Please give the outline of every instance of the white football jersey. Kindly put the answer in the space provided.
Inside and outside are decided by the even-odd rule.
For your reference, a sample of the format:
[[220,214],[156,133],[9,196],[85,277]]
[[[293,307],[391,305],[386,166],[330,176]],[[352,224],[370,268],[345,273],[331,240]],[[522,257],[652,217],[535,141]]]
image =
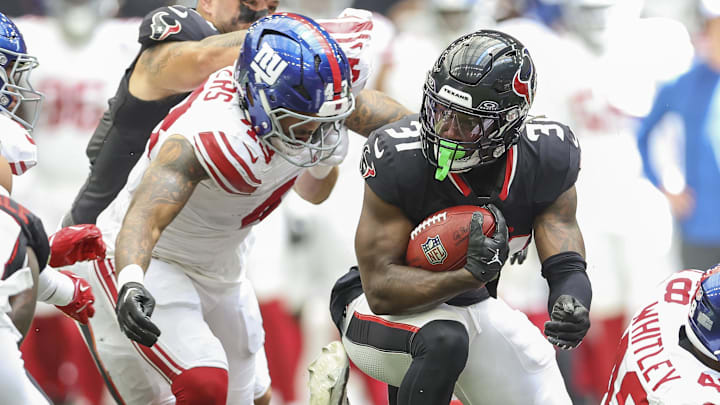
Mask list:
[[37,164],[37,149],[35,143],[26,128],[8,116],[0,113],[0,153],[9,163],[13,174],[20,175],[24,173]]
[[602,405],[618,405],[646,403],[650,405],[695,405],[720,404],[720,373],[706,366],[685,349],[679,346],[679,331],[688,318],[690,303],[703,272],[696,270],[686,270],[673,275],[663,282],[656,291],[653,299],[635,314],[620,343],[616,361]]
[[[303,169],[293,165],[274,153],[256,136],[241,110],[233,76],[233,68],[229,66],[212,74],[204,84],[171,110],[168,115],[155,129],[149,141],[144,155],[131,172],[127,184],[110,206],[98,218],[98,226],[103,232],[111,254],[124,217],[133,195],[150,163],[170,135],[179,134],[185,137],[194,148],[196,156],[210,177],[200,182],[182,210],[164,230],[153,252],[153,257],[180,264],[195,280],[222,284],[239,282],[244,274],[244,256],[250,242],[246,240],[252,226],[261,221],[277,207]],[[352,75],[352,90],[357,94],[364,86],[369,68],[361,50],[366,47],[372,25],[369,16],[350,15],[337,20],[327,20],[324,25],[334,37],[340,34],[339,43],[344,50],[351,50],[356,62],[350,61],[350,66],[358,73]]]

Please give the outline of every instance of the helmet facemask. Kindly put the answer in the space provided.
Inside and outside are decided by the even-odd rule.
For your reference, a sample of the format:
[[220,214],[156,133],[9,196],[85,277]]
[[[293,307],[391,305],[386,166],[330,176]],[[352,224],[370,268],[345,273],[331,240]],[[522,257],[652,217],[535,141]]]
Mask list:
[[31,71],[39,65],[37,59],[33,56],[4,49],[0,49],[0,112],[9,116],[28,130],[32,131],[39,117],[43,95],[34,89],[30,82]]
[[720,265],[708,271],[701,279],[694,296],[691,297],[691,302],[690,309],[687,320],[686,331],[688,338],[695,348],[704,355],[715,361],[720,361]]
[[437,167],[435,178],[440,181],[444,180],[449,172],[463,172],[478,166],[486,165],[494,162],[504,155],[508,148],[517,141],[522,123],[520,112],[514,106],[502,111],[486,111],[467,108],[442,99],[426,83],[422,110],[420,115],[422,128],[421,135],[423,152],[430,163]]

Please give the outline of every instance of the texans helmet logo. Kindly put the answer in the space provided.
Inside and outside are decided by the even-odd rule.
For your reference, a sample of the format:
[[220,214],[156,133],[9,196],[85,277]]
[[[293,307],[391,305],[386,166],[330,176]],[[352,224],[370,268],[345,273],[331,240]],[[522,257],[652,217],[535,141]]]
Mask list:
[[523,49],[523,53],[522,62],[520,67],[513,77],[512,88],[517,95],[524,97],[527,103],[531,105],[533,98],[533,83],[531,82],[533,77],[533,64],[527,49]]
[[151,28],[152,32],[150,38],[157,41],[161,41],[167,38],[168,36],[179,33],[181,31],[182,27],[179,21],[173,19],[173,25],[168,24],[165,20],[164,17],[170,14],[164,11],[159,11],[153,15],[152,20]]

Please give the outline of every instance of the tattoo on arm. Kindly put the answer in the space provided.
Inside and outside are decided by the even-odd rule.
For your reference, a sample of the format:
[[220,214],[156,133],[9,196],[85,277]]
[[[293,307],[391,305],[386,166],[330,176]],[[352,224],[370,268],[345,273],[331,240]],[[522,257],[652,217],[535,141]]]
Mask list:
[[189,142],[180,136],[172,136],[163,145],[157,156],[146,171],[140,184],[135,192],[125,217],[116,242],[116,267],[120,269],[129,264],[138,264],[146,269],[149,263],[153,249],[163,230],[181,210],[199,182],[207,178],[207,174],[195,156],[193,149]]
[[583,237],[576,220],[577,197],[575,187],[573,186],[562,194],[541,214],[536,219],[534,225],[534,231],[536,244],[540,260],[543,261],[553,255],[568,251],[575,251],[585,258],[585,250]]
[[346,124],[349,129],[362,135],[368,137],[371,132],[383,126],[399,120],[412,112],[393,99],[381,92],[374,90],[363,90],[357,98],[356,103],[356,108],[346,121]]

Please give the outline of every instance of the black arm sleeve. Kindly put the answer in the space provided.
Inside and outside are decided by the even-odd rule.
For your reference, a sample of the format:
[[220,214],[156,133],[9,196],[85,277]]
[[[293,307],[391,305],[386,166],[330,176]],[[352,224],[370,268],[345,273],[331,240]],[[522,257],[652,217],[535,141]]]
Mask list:
[[139,31],[138,41],[141,45],[141,51],[165,41],[196,41],[218,33],[218,31],[198,13],[193,9],[182,6],[175,5],[173,6],[161,7],[147,14],[142,21]]
[[542,263],[542,275],[547,281],[549,286],[548,313],[551,313],[553,305],[559,296],[566,294],[577,298],[589,311],[592,299],[592,290],[590,282],[586,272],[586,262],[577,252],[564,252],[551,256]]

